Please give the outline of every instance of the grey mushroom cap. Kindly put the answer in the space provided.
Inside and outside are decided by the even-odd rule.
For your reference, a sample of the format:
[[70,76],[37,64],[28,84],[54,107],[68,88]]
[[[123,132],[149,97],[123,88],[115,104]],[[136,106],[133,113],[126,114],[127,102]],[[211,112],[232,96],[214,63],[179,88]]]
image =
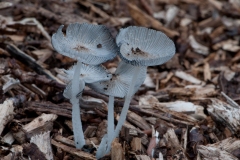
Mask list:
[[[110,80],[112,77],[112,75],[104,66],[100,65],[90,65],[83,63],[82,63],[80,71],[80,75],[79,79],[85,82],[86,83],[94,83],[94,82]],[[75,70],[76,65],[75,65],[70,68],[71,69],[65,70],[64,71],[65,75],[62,75],[65,79],[67,83],[71,81],[73,79],[73,75]]]
[[[102,81],[94,83],[87,84],[88,86],[94,90],[103,94],[111,96],[118,97],[122,98],[126,96],[130,85],[132,80],[132,76],[137,66],[134,66],[130,64],[127,64],[123,61],[121,61],[115,73],[113,74],[111,79],[107,81]],[[134,93],[136,92],[143,83],[146,77],[147,71],[147,67],[143,66],[140,66],[141,71],[138,77],[134,77],[134,81],[136,81],[134,88]]]
[[[67,85],[63,93],[63,96],[68,99],[71,99],[72,97],[72,81],[70,81]],[[85,86],[85,82],[83,81],[78,82],[80,83],[78,87],[82,90],[79,91],[82,92]]]
[[154,30],[143,27],[130,26],[130,27],[125,28],[120,30],[120,31],[116,39],[117,44],[120,48],[120,52],[119,56],[120,56],[122,60],[133,65],[140,66],[151,66],[163,64],[173,57],[175,53],[175,46],[172,40],[168,38],[165,34],[159,31]]
[[105,26],[101,25],[96,25],[84,23],[83,24],[75,23],[69,25],[66,30],[66,36],[64,35],[62,31],[63,25],[60,26],[58,30],[52,37],[52,44],[55,50],[60,53],[71,58],[73,58],[81,61],[82,62],[93,65],[97,65],[102,63],[108,60],[112,59],[117,55],[118,49],[112,36],[110,32]]
[[[79,79],[80,83],[79,87],[81,93],[85,86],[85,83],[92,83],[96,82],[109,80],[112,78],[112,74],[107,71],[105,67],[101,65],[97,65],[95,66],[82,63],[80,70],[80,75]],[[64,71],[65,75],[62,75],[67,83],[68,83],[63,93],[64,97],[70,99],[72,96],[72,81],[76,65],[75,65],[70,68],[71,69],[65,70]]]

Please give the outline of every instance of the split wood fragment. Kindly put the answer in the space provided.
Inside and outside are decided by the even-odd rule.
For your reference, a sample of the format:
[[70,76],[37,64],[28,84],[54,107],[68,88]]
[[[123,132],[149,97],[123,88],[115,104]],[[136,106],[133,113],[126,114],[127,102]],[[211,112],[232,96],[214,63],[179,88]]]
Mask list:
[[9,121],[10,122],[12,120],[15,113],[14,112],[14,100],[12,99],[8,99],[6,100],[5,100],[3,104],[0,104],[0,135]]
[[69,153],[78,158],[84,159],[87,160],[94,160],[96,159],[95,156],[92,155],[92,154],[79,150],[74,147],[70,147],[54,140],[52,138],[51,143],[51,144],[57,147],[62,149],[64,151]]

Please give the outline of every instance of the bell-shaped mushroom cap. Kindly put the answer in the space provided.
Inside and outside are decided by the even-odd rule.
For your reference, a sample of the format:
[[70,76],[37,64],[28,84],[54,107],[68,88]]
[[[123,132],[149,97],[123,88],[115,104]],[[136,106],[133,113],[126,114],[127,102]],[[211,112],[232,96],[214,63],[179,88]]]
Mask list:
[[116,39],[117,44],[120,48],[120,52],[119,56],[127,63],[138,66],[150,66],[159,65],[164,63],[171,59],[175,53],[175,46],[172,40],[171,40],[163,33],[159,31],[154,30],[142,27],[131,26],[120,30],[120,31]]
[[58,30],[52,37],[52,44],[55,50],[64,55],[81,61],[82,62],[93,65],[97,65],[115,57],[118,51],[118,49],[112,36],[108,29],[105,26],[101,25],[96,25],[84,23],[83,24],[75,23],[74,24],[70,24],[67,28],[66,32],[66,36],[64,35],[62,31],[63,25],[60,26]]
[[[112,74],[108,72],[104,66],[100,65],[90,65],[82,63],[80,71],[80,80],[84,81],[86,83],[92,83],[100,81],[104,81],[108,80],[112,78]],[[76,65],[75,65],[70,68],[71,69],[65,70],[64,69],[65,75],[62,75],[67,83],[73,79],[73,75],[75,70]]]
[[[67,85],[63,93],[63,96],[68,99],[71,99],[72,97],[72,87],[74,87],[76,86],[72,86],[72,81],[70,81]],[[80,88],[80,92],[82,92],[85,86],[85,82],[84,81],[80,81],[80,83],[78,87]]]
[[[132,78],[134,78],[134,81],[136,81],[134,88],[134,94],[143,83],[146,77],[147,69],[148,68],[144,66],[134,66],[130,64],[127,64],[123,61],[121,61],[115,73],[116,74],[113,74],[111,79],[107,81],[101,81],[94,83],[87,84],[89,87],[96,91],[104,94],[122,98],[126,96],[127,93],[132,80]],[[138,76],[138,77],[132,77],[133,73],[134,73],[136,68],[137,68],[140,67],[141,70],[139,75]]]

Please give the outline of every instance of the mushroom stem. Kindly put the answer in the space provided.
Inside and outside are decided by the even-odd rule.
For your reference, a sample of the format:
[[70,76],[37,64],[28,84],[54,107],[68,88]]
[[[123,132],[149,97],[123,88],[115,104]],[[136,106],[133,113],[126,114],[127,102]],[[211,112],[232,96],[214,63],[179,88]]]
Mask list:
[[77,149],[78,149],[82,148],[85,144],[84,134],[83,133],[81,120],[80,113],[80,108],[79,97],[77,97],[78,93],[84,89],[82,88],[77,87],[80,85],[79,76],[80,78],[80,73],[82,62],[78,61],[75,69],[74,72],[72,83],[72,96],[70,100],[70,101],[72,104],[72,118],[73,130],[75,145]]
[[110,138],[108,144],[108,150],[107,148],[106,154],[110,152],[111,146],[112,141],[118,136],[121,129],[125,121],[127,114],[130,104],[132,97],[134,93],[134,89],[136,81],[135,78],[137,78],[141,70],[140,67],[135,67],[135,71],[132,78],[131,82],[129,86],[129,89],[125,98],[124,106],[123,106],[120,117],[118,121],[118,123],[114,132],[114,134],[115,135],[111,136],[111,140]]
[[114,138],[114,96],[109,96],[108,109],[108,133],[107,131],[108,137],[108,146],[111,146],[111,140],[113,136]]
[[107,143],[108,137],[106,136],[108,136],[106,133],[103,137],[99,146],[96,153],[96,159],[98,159],[102,158],[106,153],[107,155],[106,151],[108,146],[107,145],[108,141]]
[[102,139],[97,151],[96,156],[97,159],[101,158],[110,151],[111,147],[111,144],[114,138],[114,96],[109,96],[108,109],[108,126],[107,135],[106,133]]

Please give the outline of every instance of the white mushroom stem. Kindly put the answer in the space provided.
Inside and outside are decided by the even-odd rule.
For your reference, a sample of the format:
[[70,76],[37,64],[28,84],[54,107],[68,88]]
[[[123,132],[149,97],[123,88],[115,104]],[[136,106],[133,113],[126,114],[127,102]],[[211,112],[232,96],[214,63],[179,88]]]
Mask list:
[[108,146],[111,146],[111,139],[115,138],[114,137],[114,96],[109,96],[108,109],[108,133],[107,131],[108,135]]
[[79,76],[80,78],[80,71],[82,63],[79,61],[78,60],[74,73],[72,83],[72,94],[70,101],[72,104],[72,120],[73,130],[75,145],[77,149],[78,149],[82,148],[85,144],[84,134],[83,133],[81,120],[80,113],[80,107],[79,98],[77,97],[78,93],[84,89],[82,88],[77,87],[80,85]]
[[109,96],[108,109],[108,127],[107,134],[105,134],[101,141],[100,145],[99,146],[96,154],[96,158],[99,159],[101,158],[110,151],[111,147],[111,144],[114,138],[114,96]]
[[132,97],[134,94],[134,89],[136,81],[136,79],[138,76],[141,70],[140,67],[136,67],[135,70],[135,71],[132,78],[131,84],[130,84],[128,92],[125,98],[124,106],[123,107],[118,123],[115,130],[115,137],[117,137],[118,136],[121,129],[125,121],[127,114],[130,104]]
[[[130,104],[132,97],[134,93],[134,88],[136,83],[136,79],[138,76],[141,70],[140,67],[135,67],[135,71],[132,78],[127,95],[125,96],[125,100],[124,104],[120,117],[118,121],[118,123],[114,132],[114,136],[111,136],[111,138],[110,142],[107,143],[110,144],[111,144],[114,139],[118,136],[121,129],[125,121],[127,114]],[[110,152],[111,145],[109,145],[106,154]]]
[[108,141],[107,143],[108,137],[107,136],[109,135],[105,134],[103,137],[99,146],[96,153],[96,159],[100,159],[101,158],[106,154],[108,153],[106,152],[109,146],[108,145]]

